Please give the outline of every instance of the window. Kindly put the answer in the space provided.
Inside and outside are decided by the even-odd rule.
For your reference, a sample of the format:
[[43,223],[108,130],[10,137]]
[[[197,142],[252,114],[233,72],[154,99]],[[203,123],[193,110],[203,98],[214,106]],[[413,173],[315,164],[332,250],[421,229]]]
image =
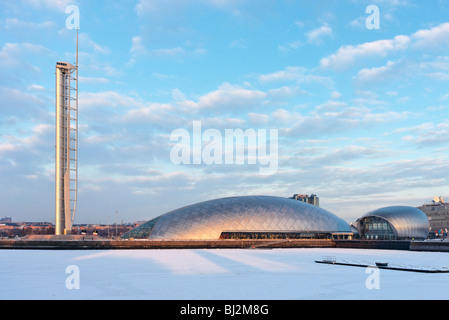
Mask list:
[[395,236],[389,223],[385,220],[381,218],[375,217],[365,217],[361,222],[361,237],[365,239],[372,240],[394,240]]

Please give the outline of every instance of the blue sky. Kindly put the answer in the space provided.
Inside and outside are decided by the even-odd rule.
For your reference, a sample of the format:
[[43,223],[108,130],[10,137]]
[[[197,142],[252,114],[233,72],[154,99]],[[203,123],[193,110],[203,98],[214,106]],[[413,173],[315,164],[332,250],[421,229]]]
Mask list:
[[[79,202],[75,223],[106,223],[118,211],[119,221],[146,220],[173,209],[196,202],[227,196],[261,194],[288,197],[295,193],[317,193],[321,206],[351,222],[370,210],[389,205],[420,205],[436,196],[448,196],[449,162],[449,3],[445,1],[379,0],[362,1],[182,0],[75,1],[71,0],[4,0],[0,7],[0,216],[12,216],[15,221],[54,221],[54,172],[55,62],[60,61],[74,62],[75,32],[66,28],[66,6],[75,5],[80,9],[80,82]],[[193,121],[201,121],[203,129],[277,129],[279,133],[279,166],[276,174],[264,176],[256,165],[174,165],[170,158],[170,134],[177,129],[192,130]],[[365,12],[369,4],[379,7],[379,29],[367,29],[365,22],[370,15]]]

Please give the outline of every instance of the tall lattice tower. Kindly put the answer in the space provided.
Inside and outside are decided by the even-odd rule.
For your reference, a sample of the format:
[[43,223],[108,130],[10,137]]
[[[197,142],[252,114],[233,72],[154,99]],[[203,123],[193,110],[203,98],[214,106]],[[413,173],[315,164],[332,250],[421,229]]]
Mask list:
[[72,227],[76,211],[77,202],[78,180],[78,33],[77,31],[76,66],[66,62],[56,62],[56,130],[55,193],[55,208],[56,214],[55,235],[66,235],[71,234]]

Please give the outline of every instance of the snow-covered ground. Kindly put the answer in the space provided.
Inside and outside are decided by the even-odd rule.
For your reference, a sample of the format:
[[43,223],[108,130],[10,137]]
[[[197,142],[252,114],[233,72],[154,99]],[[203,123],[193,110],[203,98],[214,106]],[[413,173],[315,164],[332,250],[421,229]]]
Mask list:
[[366,264],[378,262],[387,262],[391,265],[438,269],[449,268],[449,253],[412,252],[406,251],[339,249],[275,249],[271,250],[257,249],[205,249],[201,250],[121,250],[99,251],[40,251],[0,250],[0,299],[140,299],[201,300],[218,299],[222,300],[335,299],[449,299],[449,273],[431,274],[320,264],[313,262],[330,256],[337,261]]

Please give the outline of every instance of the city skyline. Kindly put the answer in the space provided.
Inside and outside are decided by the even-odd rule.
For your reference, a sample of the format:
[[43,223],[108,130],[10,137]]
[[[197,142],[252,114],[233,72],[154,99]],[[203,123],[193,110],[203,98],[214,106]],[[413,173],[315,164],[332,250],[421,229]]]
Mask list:
[[[181,1],[170,0],[89,1],[7,0],[0,3],[0,98],[0,216],[11,216],[16,221],[54,221],[55,62],[75,62],[76,31],[66,28],[67,6],[76,6],[80,9],[79,51],[79,172],[78,205],[75,223],[104,223],[118,211],[120,221],[147,220],[187,205],[221,197],[241,195],[268,195],[288,197],[296,193],[317,194],[323,208],[348,221],[353,221],[367,212],[388,205],[409,205],[417,207],[437,196],[448,197],[449,157],[449,54],[449,4],[442,1],[421,2],[408,0],[344,1],[196,0]],[[170,158],[174,142],[169,138],[176,129],[191,133],[195,142],[194,124],[200,121],[202,130],[224,135],[227,130],[277,131],[277,171],[269,175],[260,175],[260,166],[249,161],[224,163],[202,161],[197,164],[176,164]],[[378,18],[368,9],[371,5],[380,10]],[[249,144],[244,146],[249,151],[261,146]]]

